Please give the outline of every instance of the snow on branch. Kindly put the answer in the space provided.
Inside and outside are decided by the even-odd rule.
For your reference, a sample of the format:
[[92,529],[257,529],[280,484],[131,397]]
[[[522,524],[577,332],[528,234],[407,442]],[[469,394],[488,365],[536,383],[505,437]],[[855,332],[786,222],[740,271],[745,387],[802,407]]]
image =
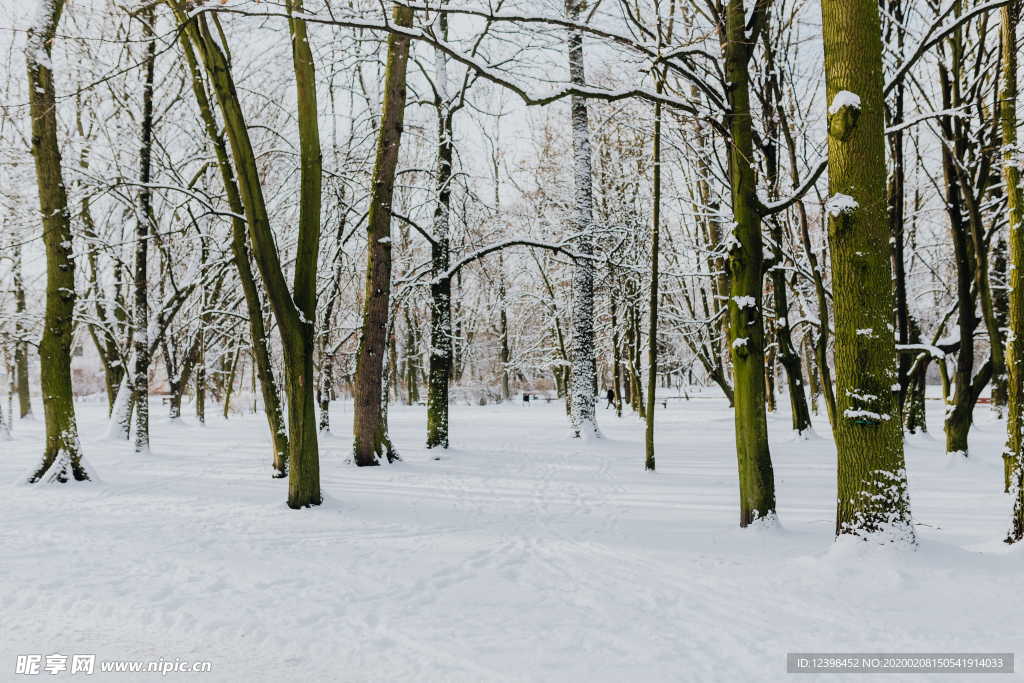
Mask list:
[[[357,17],[322,16],[304,12],[294,14],[292,18],[309,23],[338,26],[396,34],[431,45],[455,61],[473,70],[482,78],[515,94],[528,106],[542,106],[574,96],[611,102],[628,99],[639,99],[664,105],[702,119],[719,128],[721,124],[713,117],[701,115],[691,101],[664,94],[648,88],[639,87],[610,89],[593,86],[565,84],[546,92],[534,92],[483,61],[477,55],[465,53],[433,33],[432,27],[419,28],[399,26],[390,21],[386,15],[379,20],[369,20]],[[188,13],[190,19],[204,13],[215,12],[262,18],[274,17],[289,18],[288,13],[272,10],[254,11],[232,6],[212,6],[200,5]]]
[[540,248],[562,253],[575,260],[585,258],[589,258],[569,250],[566,242],[558,243],[550,243],[528,238],[511,238],[484,247],[463,257],[437,278],[439,280],[451,279],[461,268],[490,254],[513,246],[523,246]]
[[759,210],[762,216],[766,216],[781,212],[797,202],[815,185],[823,173],[827,168],[828,164],[827,160],[822,160],[801,186],[789,197],[773,202],[760,202]]
[[885,133],[888,135],[910,128],[924,121],[934,118],[939,118],[948,116],[965,118],[969,115],[963,110],[965,107],[960,108],[953,108],[930,112],[925,113],[904,121],[896,125],[886,128]]
[[925,353],[936,359],[940,360],[946,358],[946,353],[940,348],[936,346],[927,344],[897,344],[896,347],[897,352],[904,353]]
[[913,54],[902,63],[884,86],[883,94],[887,94],[900,82],[919,59],[929,50],[965,24],[980,15],[1007,5],[1014,0],[992,0],[969,9],[951,23],[939,29],[939,24],[949,16],[957,8],[962,6],[960,2],[951,2],[945,10],[941,12],[929,29]]

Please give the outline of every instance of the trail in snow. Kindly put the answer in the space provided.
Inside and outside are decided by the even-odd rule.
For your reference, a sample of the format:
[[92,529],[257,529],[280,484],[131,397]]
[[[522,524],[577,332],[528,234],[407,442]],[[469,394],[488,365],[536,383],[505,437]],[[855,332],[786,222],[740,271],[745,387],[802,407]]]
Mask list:
[[[916,552],[832,543],[835,457],[831,439],[792,440],[784,407],[770,418],[782,529],[739,530],[731,412],[720,398],[673,402],[657,416],[658,473],[643,472],[642,424],[632,417],[599,416],[606,440],[572,441],[562,405],[452,407],[453,448],[440,460],[423,448],[424,409],[394,406],[389,420],[403,463],[359,470],[348,464],[350,405],[334,404],[337,436],[321,439],[324,506],[303,512],[286,509],[286,483],[272,479],[263,416],[242,416],[201,426],[167,424],[154,415],[152,456],[135,456],[128,442],[106,441],[103,406],[79,404],[85,453],[103,483],[70,487],[6,485],[0,511],[0,680],[12,679],[16,654],[96,653],[99,659],[212,660],[213,674],[174,674],[161,680],[248,681],[740,681],[783,680],[788,651],[1020,651],[1024,613],[1019,589],[1024,555],[1001,545],[1010,503],[1000,491],[1002,425],[980,410],[969,463],[945,457],[941,441],[917,438],[908,443],[910,491],[922,547]],[[15,442],[0,444],[0,482],[18,482],[39,457],[42,422],[15,424]],[[109,680],[157,680],[159,675],[115,674]],[[941,407],[935,402],[930,419],[938,427]]]

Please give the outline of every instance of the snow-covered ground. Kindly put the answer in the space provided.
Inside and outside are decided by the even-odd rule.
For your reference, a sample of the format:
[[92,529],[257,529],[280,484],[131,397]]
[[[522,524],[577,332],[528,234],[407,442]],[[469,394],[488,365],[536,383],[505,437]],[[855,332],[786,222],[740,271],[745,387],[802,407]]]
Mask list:
[[[284,506],[286,482],[270,478],[265,421],[251,414],[200,426],[154,418],[152,455],[134,456],[126,443],[104,441],[103,405],[83,402],[78,410],[88,461],[101,483],[43,487],[18,484],[39,459],[42,421],[17,423],[15,441],[0,445],[0,680],[12,680],[17,654],[96,653],[99,660],[210,660],[214,670],[208,674],[58,676],[82,680],[326,681],[768,681],[785,679],[787,651],[1024,652],[1024,554],[999,542],[1007,530],[1009,502],[1001,490],[1001,425],[979,406],[970,462],[948,459],[940,439],[918,438],[908,443],[910,491],[921,544],[917,551],[872,548],[861,542],[833,544],[835,454],[824,423],[810,442],[791,439],[785,405],[770,418],[781,528],[739,530],[731,412],[720,398],[673,401],[658,416],[656,474],[643,472],[642,427],[637,419],[600,412],[601,443],[579,443],[568,438],[563,408],[557,403],[453,408],[453,448],[438,462],[423,448],[424,408],[394,406],[389,423],[405,462],[387,467],[358,469],[348,463],[350,407],[334,405],[335,436],[320,441],[324,506],[297,512]],[[932,426],[939,435],[939,402],[930,402]],[[885,680],[927,680],[888,675]]]

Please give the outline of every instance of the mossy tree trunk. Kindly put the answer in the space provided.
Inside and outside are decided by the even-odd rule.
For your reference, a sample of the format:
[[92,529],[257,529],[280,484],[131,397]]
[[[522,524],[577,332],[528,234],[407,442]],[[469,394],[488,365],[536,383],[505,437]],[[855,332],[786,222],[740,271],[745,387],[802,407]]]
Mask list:
[[838,492],[836,533],[867,536],[885,532],[893,540],[914,541],[906,479],[902,432],[893,385],[897,380],[889,243],[890,229],[887,215],[882,48],[878,5],[872,0],[821,0],[828,117],[829,180],[828,225],[831,249],[835,314],[836,414],[834,428],[838,457]]
[[1008,402],[1007,443],[1004,455],[1013,508],[1010,529],[1006,540],[1009,544],[1024,540],[1024,354],[1021,347],[1024,342],[1024,217],[1021,192],[1016,112],[1017,96],[1017,62],[1016,43],[1020,8],[1012,4],[1001,8],[1002,86],[999,105],[999,112],[1003,154],[1003,172],[1009,218],[1009,345],[1007,357],[1008,376]]
[[[378,136],[367,225],[367,267],[362,328],[356,361],[354,423],[354,461],[359,466],[379,465],[381,458],[395,459],[397,455],[387,432],[383,386],[384,358],[388,344],[388,327],[392,270],[391,237],[392,206],[395,178],[405,114],[407,65],[409,56],[410,39],[403,34],[389,33],[381,119]],[[412,25],[413,9],[395,4],[391,19],[399,26],[408,27]]]
[[[729,338],[734,374],[735,429],[740,489],[740,525],[744,527],[761,518],[773,516],[775,512],[774,478],[767,435],[765,377],[765,347],[763,315],[763,252],[760,209],[756,194],[757,182],[753,161],[753,134],[750,101],[750,63],[754,44],[747,36],[747,20],[744,0],[730,0],[726,8],[723,42],[725,61],[725,77],[728,84],[729,176],[733,217],[732,238],[729,242],[728,266],[730,287],[728,306],[729,320]],[[767,3],[756,3],[753,22],[763,22]]]
[[[184,3],[179,0],[167,0],[187,33],[206,70],[222,115],[256,262],[280,333],[284,354],[286,396],[288,401],[288,507],[299,508],[321,504],[313,363],[316,292],[315,287],[320,224],[320,195],[322,164],[319,140],[314,67],[304,21],[294,18],[303,11],[300,1],[292,0],[288,5],[297,98],[300,152],[300,211],[292,291],[287,284],[271,228],[258,165],[233,79],[227,54],[211,30],[205,13],[188,20]],[[218,26],[217,36],[223,35]]]
[[65,0],[51,0],[40,5],[36,24],[30,29],[25,53],[27,68],[32,150],[35,166],[46,261],[46,295],[43,333],[39,348],[46,440],[41,464],[30,477],[29,482],[50,481],[64,482],[89,480],[89,475],[83,465],[73,398],[70,367],[73,338],[75,295],[75,268],[68,200],[61,167],[55,87],[52,66],[52,48]]
[[322,179],[322,155],[318,119],[319,115],[314,60],[309,42],[306,22],[298,17],[304,12],[303,0],[289,0],[287,5],[292,51],[292,63],[296,86],[296,104],[300,155],[298,235],[291,297],[294,317],[289,316],[289,324],[282,326],[279,318],[286,364],[290,367],[284,376],[288,401],[289,488],[288,505],[294,508],[320,504],[322,500],[320,492],[318,429],[315,406],[314,356],[317,291],[316,285],[321,223]]
[[[231,251],[242,288],[248,317],[253,357],[271,437],[273,477],[280,478],[287,476],[288,437],[281,401],[281,394],[274,375],[268,337],[264,320],[263,304],[251,265],[246,233],[246,223],[240,217],[245,211],[225,137],[217,123],[207,88],[200,71],[193,44],[187,33],[183,33],[180,43],[190,70],[193,90],[206,134],[214,150],[229,209],[235,214],[231,220]],[[205,414],[205,390],[206,382],[205,363],[202,363],[197,376],[197,411],[201,395]]]
[[[944,139],[941,154],[945,195],[945,206],[948,217],[955,266],[959,339],[959,347],[954,368],[952,393],[946,406],[945,427],[946,453],[964,457],[968,456],[968,435],[973,422],[973,411],[978,395],[989,379],[984,376],[984,383],[974,384],[975,331],[981,321],[976,312],[978,290],[974,286],[979,272],[979,262],[985,258],[985,254],[977,251],[978,244],[972,239],[971,217],[963,215],[972,188],[963,183],[957,167],[966,154],[968,145],[967,131],[958,117],[946,116],[939,120]],[[949,65],[942,61],[939,66],[940,85],[943,107],[948,110],[958,109],[964,103],[961,91],[963,45],[961,31],[955,31],[949,41]]]

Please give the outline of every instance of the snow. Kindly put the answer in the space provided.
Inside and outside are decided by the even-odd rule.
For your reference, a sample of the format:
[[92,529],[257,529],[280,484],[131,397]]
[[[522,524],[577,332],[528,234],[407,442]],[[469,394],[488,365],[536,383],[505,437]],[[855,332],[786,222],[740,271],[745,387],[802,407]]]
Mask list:
[[732,299],[740,309],[747,308],[757,308],[756,299],[752,296],[733,296]]
[[[349,466],[351,405],[334,403],[335,436],[321,436],[324,506],[295,512],[284,506],[287,483],[270,478],[268,434],[262,415],[242,415],[195,426],[187,406],[179,426],[171,426],[153,401],[152,455],[136,456],[129,442],[105,440],[105,406],[95,402],[78,403],[84,451],[101,482],[72,486],[16,484],[39,463],[43,422],[17,422],[0,458],[2,497],[0,597],[5,626],[0,655],[9,676],[17,654],[96,653],[99,658],[211,660],[213,673],[116,680],[290,681],[783,681],[787,652],[1008,652],[1019,648],[1024,619],[1018,594],[1024,554],[1001,543],[1011,506],[1001,490],[1003,423],[978,410],[968,461],[946,458],[941,438],[917,437],[908,442],[908,479],[920,546],[914,551],[853,541],[834,542],[835,456],[827,421],[816,419],[817,439],[794,441],[786,405],[769,415],[780,519],[745,531],[736,526],[738,499],[732,413],[718,396],[697,393],[693,401],[673,400],[657,414],[658,472],[643,472],[643,422],[602,412],[603,441],[568,439],[562,402],[452,407],[452,449],[439,462],[423,447],[424,408],[393,406],[388,422],[405,461],[388,467],[357,469]],[[929,400],[930,425],[940,425],[942,403]]]
[[829,198],[826,202],[825,209],[830,216],[837,218],[844,214],[848,214],[853,213],[859,207],[859,203],[852,197],[848,195],[840,193],[836,193]]
[[842,90],[836,93],[828,110],[829,115],[834,115],[845,107],[849,107],[860,110],[861,106],[861,98],[855,93],[846,90]]
[[891,416],[887,414],[881,414],[873,411],[858,409],[846,409],[844,412],[844,416],[852,420],[863,418],[878,422],[891,419]]

